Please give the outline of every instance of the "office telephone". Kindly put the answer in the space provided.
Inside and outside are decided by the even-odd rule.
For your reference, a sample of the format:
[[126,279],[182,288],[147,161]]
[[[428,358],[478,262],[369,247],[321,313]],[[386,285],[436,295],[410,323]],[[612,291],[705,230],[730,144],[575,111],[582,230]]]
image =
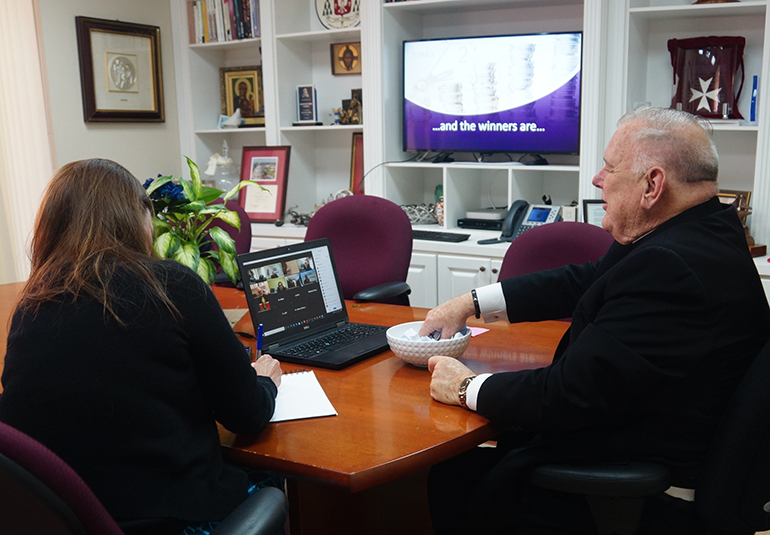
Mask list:
[[561,206],[547,205],[531,205],[523,200],[517,200],[512,204],[507,213],[502,225],[501,234],[499,238],[486,239],[478,241],[479,244],[489,244],[505,242],[510,242],[527,230],[545,224],[561,220],[560,210]]

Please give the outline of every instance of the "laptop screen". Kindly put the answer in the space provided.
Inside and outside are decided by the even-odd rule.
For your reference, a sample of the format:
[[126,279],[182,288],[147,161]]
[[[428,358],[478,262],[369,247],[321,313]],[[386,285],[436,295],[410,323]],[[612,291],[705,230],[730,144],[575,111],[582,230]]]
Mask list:
[[287,342],[319,331],[347,320],[347,315],[328,240],[324,239],[239,255],[238,262],[255,330],[259,323],[264,325],[264,348],[279,342]]

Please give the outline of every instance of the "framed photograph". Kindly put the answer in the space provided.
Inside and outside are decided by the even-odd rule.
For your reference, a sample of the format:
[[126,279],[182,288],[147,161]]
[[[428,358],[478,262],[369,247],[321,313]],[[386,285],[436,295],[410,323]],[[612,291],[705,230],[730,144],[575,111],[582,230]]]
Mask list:
[[331,44],[331,62],[333,75],[342,75],[361,74],[361,42],[353,42],[351,43],[335,43]]
[[751,191],[727,190],[719,190],[718,197],[721,203],[734,205],[739,214],[742,224],[747,225],[747,218],[749,214]]
[[718,197],[721,203],[726,204],[734,204],[737,199],[739,207],[745,208],[750,206],[751,191],[725,190],[719,190]]
[[603,207],[604,202],[600,199],[594,200],[583,199],[583,218],[584,222],[601,227],[603,218],[605,214],[605,211]]
[[363,180],[364,173],[363,158],[363,133],[357,132],[353,133],[352,142],[351,169],[350,191],[354,194],[365,194]]
[[248,186],[241,189],[239,193],[239,203],[245,210],[252,222],[268,222],[272,223],[283,216],[286,198],[286,187],[289,169],[290,146],[261,146],[259,147],[244,147],[242,155],[241,180],[252,180],[260,184],[265,190],[252,186]]
[[228,67],[220,69],[221,113],[230,117],[239,109],[244,126],[264,126],[265,122],[264,111],[264,101],[261,66],[250,66],[248,67]]
[[77,16],[76,25],[84,119],[86,123],[93,122],[165,122],[164,112],[160,46],[160,27]]

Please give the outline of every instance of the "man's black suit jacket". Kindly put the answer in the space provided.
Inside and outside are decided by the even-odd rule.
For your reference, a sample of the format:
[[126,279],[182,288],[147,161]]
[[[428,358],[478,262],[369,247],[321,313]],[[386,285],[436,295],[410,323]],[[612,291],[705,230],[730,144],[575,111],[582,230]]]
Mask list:
[[502,284],[510,322],[534,321],[572,316],[572,324],[556,351],[553,363],[542,369],[495,374],[482,384],[477,403],[478,412],[509,431],[528,431],[529,441],[518,441],[487,484],[505,485],[506,472],[546,461],[591,458],[641,458],[661,460],[672,469],[676,486],[691,488],[720,415],[750,363],[770,336],[770,314],[758,273],[748,251],[744,231],[735,211],[714,198],[673,218],[633,244],[623,246],[615,242],[600,262],[560,268],[505,280]]

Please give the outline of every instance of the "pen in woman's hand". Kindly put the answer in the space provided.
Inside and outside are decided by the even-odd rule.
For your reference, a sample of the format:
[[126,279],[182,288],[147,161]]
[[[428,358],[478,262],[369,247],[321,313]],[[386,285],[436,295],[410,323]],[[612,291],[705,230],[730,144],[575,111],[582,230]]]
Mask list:
[[263,324],[260,323],[258,326],[257,339],[256,347],[257,351],[256,355],[256,359],[260,358],[262,354],[263,334]]

